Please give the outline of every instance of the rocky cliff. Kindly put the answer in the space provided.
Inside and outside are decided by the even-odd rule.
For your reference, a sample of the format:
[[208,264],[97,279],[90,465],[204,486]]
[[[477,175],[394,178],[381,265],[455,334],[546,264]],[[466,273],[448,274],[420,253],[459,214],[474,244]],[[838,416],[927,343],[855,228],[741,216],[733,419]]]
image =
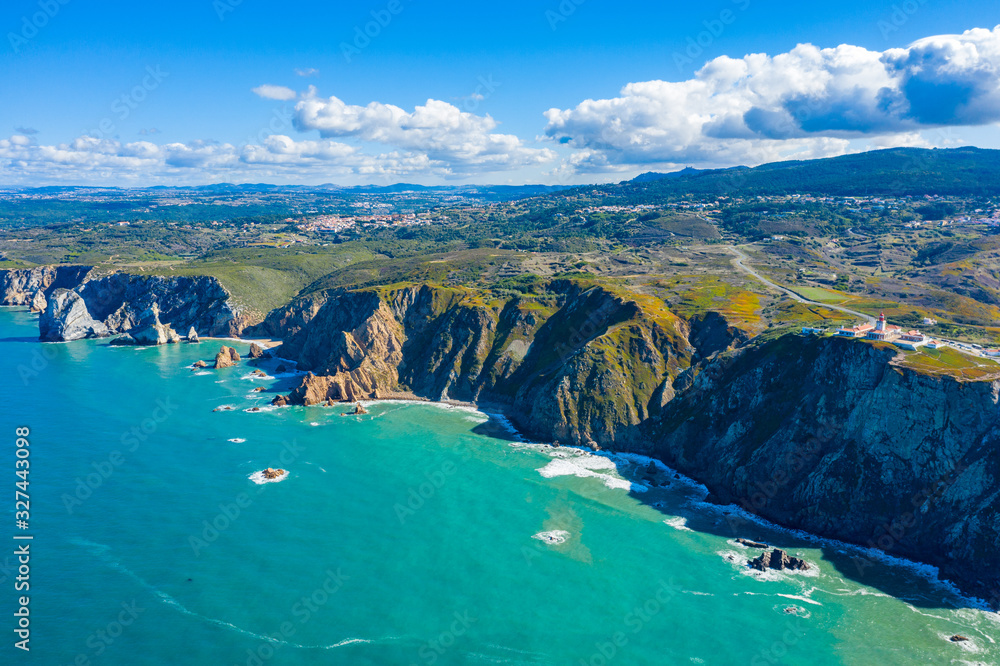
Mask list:
[[[686,391],[669,404],[659,418],[648,423],[646,451],[705,483],[719,502],[734,503],[775,522],[882,550],[889,554],[938,565],[944,576],[994,603],[1000,586],[1000,431],[1000,381],[961,381],[945,376],[932,376],[894,365],[895,350],[848,339],[787,336],[708,364]],[[865,560],[859,560],[855,575],[863,575]]]
[[714,312],[685,321],[672,314],[659,299],[600,286],[556,280],[540,296],[495,298],[487,292],[420,286],[330,292],[315,311],[312,303],[294,304],[278,315],[296,326],[279,353],[312,372],[284,401],[300,404],[379,397],[405,389],[425,398],[468,400],[501,408],[515,425],[534,439],[648,453],[707,484],[718,501],[737,504],[773,521],[940,566],[944,575],[987,599],[1000,589],[1000,516],[1000,435],[997,381],[963,382],[894,365],[894,348],[834,338],[820,339],[787,335],[769,342],[758,342]]
[[45,311],[48,296],[57,288],[72,288],[82,283],[93,268],[89,266],[43,266],[30,269],[0,270],[0,305],[11,306],[29,306],[35,311]]
[[[250,323],[244,313],[231,302],[229,294],[216,278],[207,276],[183,277],[142,276],[120,273],[98,276],[83,267],[72,267],[75,271],[49,267],[25,274],[19,271],[8,271],[5,284],[9,285],[8,294],[12,304],[38,303],[43,314],[39,319],[40,338],[51,342],[126,333],[134,334],[145,340],[174,339],[164,327],[185,331],[192,327],[201,335],[216,336],[237,336]],[[30,292],[23,287],[39,286],[44,298],[35,301],[37,292]],[[32,300],[25,300],[29,292]]]
[[474,290],[419,286],[338,292],[325,303],[303,328],[287,339],[280,353],[313,373],[286,400],[301,404],[384,396],[404,388],[424,397],[496,404],[506,411],[515,424],[531,435],[584,445],[607,446],[638,436],[637,426],[673,396],[673,380],[688,365],[694,349],[687,340],[688,325],[665,309],[658,300],[618,295],[604,288],[565,281],[553,283],[544,298],[492,299]]

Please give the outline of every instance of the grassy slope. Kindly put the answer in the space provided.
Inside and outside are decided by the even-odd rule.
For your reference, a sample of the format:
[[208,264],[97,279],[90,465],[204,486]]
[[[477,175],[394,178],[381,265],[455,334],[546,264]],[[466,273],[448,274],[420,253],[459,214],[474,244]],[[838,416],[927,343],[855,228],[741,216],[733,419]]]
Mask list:
[[216,277],[230,292],[237,303],[261,315],[288,302],[307,285],[321,277],[355,262],[372,260],[373,254],[359,245],[345,244],[328,248],[288,249],[260,247],[231,249],[211,254],[202,259],[169,267],[157,266],[141,273],[172,276],[179,275],[210,275]]

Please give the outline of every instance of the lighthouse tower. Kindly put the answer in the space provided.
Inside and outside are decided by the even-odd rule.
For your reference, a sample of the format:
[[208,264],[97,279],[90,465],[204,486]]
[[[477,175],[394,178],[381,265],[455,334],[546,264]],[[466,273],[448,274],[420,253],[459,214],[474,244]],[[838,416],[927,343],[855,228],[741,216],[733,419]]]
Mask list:
[[883,311],[879,317],[876,325],[875,330],[879,332],[884,332],[886,329],[886,319]]

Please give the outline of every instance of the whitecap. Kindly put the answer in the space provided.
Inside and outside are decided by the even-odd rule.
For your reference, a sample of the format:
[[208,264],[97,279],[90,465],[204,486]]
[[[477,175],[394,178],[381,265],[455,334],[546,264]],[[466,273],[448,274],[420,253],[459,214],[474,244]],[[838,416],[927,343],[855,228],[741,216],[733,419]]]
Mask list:
[[246,439],[242,438],[231,438],[226,441],[233,443],[237,443],[237,444],[246,442]]
[[687,527],[687,518],[678,516],[664,519],[663,523],[668,525],[678,530],[685,531],[692,531],[691,528]]
[[822,606],[823,604],[806,596],[786,594],[779,593],[777,596],[800,601],[818,606]]
[[532,536],[533,539],[539,540],[551,545],[560,545],[566,542],[570,535],[569,531],[559,530],[553,530],[540,532]]
[[587,453],[574,449],[559,449],[553,449],[548,453],[555,458],[544,467],[537,470],[543,478],[553,478],[561,476],[575,476],[581,478],[596,478],[602,481],[607,488],[624,490],[634,492],[644,492],[648,490],[646,486],[625,479],[616,474],[601,472],[605,470],[617,472],[617,466],[609,457]]

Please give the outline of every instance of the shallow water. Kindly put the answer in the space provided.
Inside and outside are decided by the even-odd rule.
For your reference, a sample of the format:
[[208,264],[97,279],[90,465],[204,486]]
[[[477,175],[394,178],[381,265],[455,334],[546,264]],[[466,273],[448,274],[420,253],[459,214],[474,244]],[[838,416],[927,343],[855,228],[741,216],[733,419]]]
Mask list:
[[[289,378],[248,379],[248,367],[192,373],[190,363],[214,356],[218,342],[147,349],[111,348],[103,340],[51,345],[34,343],[36,317],[16,309],[0,309],[0,366],[3,373],[0,424],[13,486],[15,426],[31,426],[31,654],[14,651],[11,631],[4,632],[3,663],[71,664],[79,655],[95,664],[750,664],[999,663],[997,616],[973,610],[945,586],[929,581],[912,567],[881,562],[852,574],[853,551],[747,523],[731,530],[732,515],[701,503],[701,490],[672,478],[667,488],[650,487],[631,473],[644,463],[511,441],[480,413],[426,404],[378,403],[364,416],[341,416],[348,406],[270,409],[271,392],[250,393],[255,386],[287,385]],[[744,566],[752,552],[734,543],[735,535],[767,540],[816,565],[808,573],[760,575]],[[9,628],[15,603],[11,570],[0,570]],[[289,470],[281,482],[258,484],[249,477],[269,466]],[[8,503],[7,541],[14,534],[12,501]],[[957,632],[973,639],[961,645],[945,640]]]

